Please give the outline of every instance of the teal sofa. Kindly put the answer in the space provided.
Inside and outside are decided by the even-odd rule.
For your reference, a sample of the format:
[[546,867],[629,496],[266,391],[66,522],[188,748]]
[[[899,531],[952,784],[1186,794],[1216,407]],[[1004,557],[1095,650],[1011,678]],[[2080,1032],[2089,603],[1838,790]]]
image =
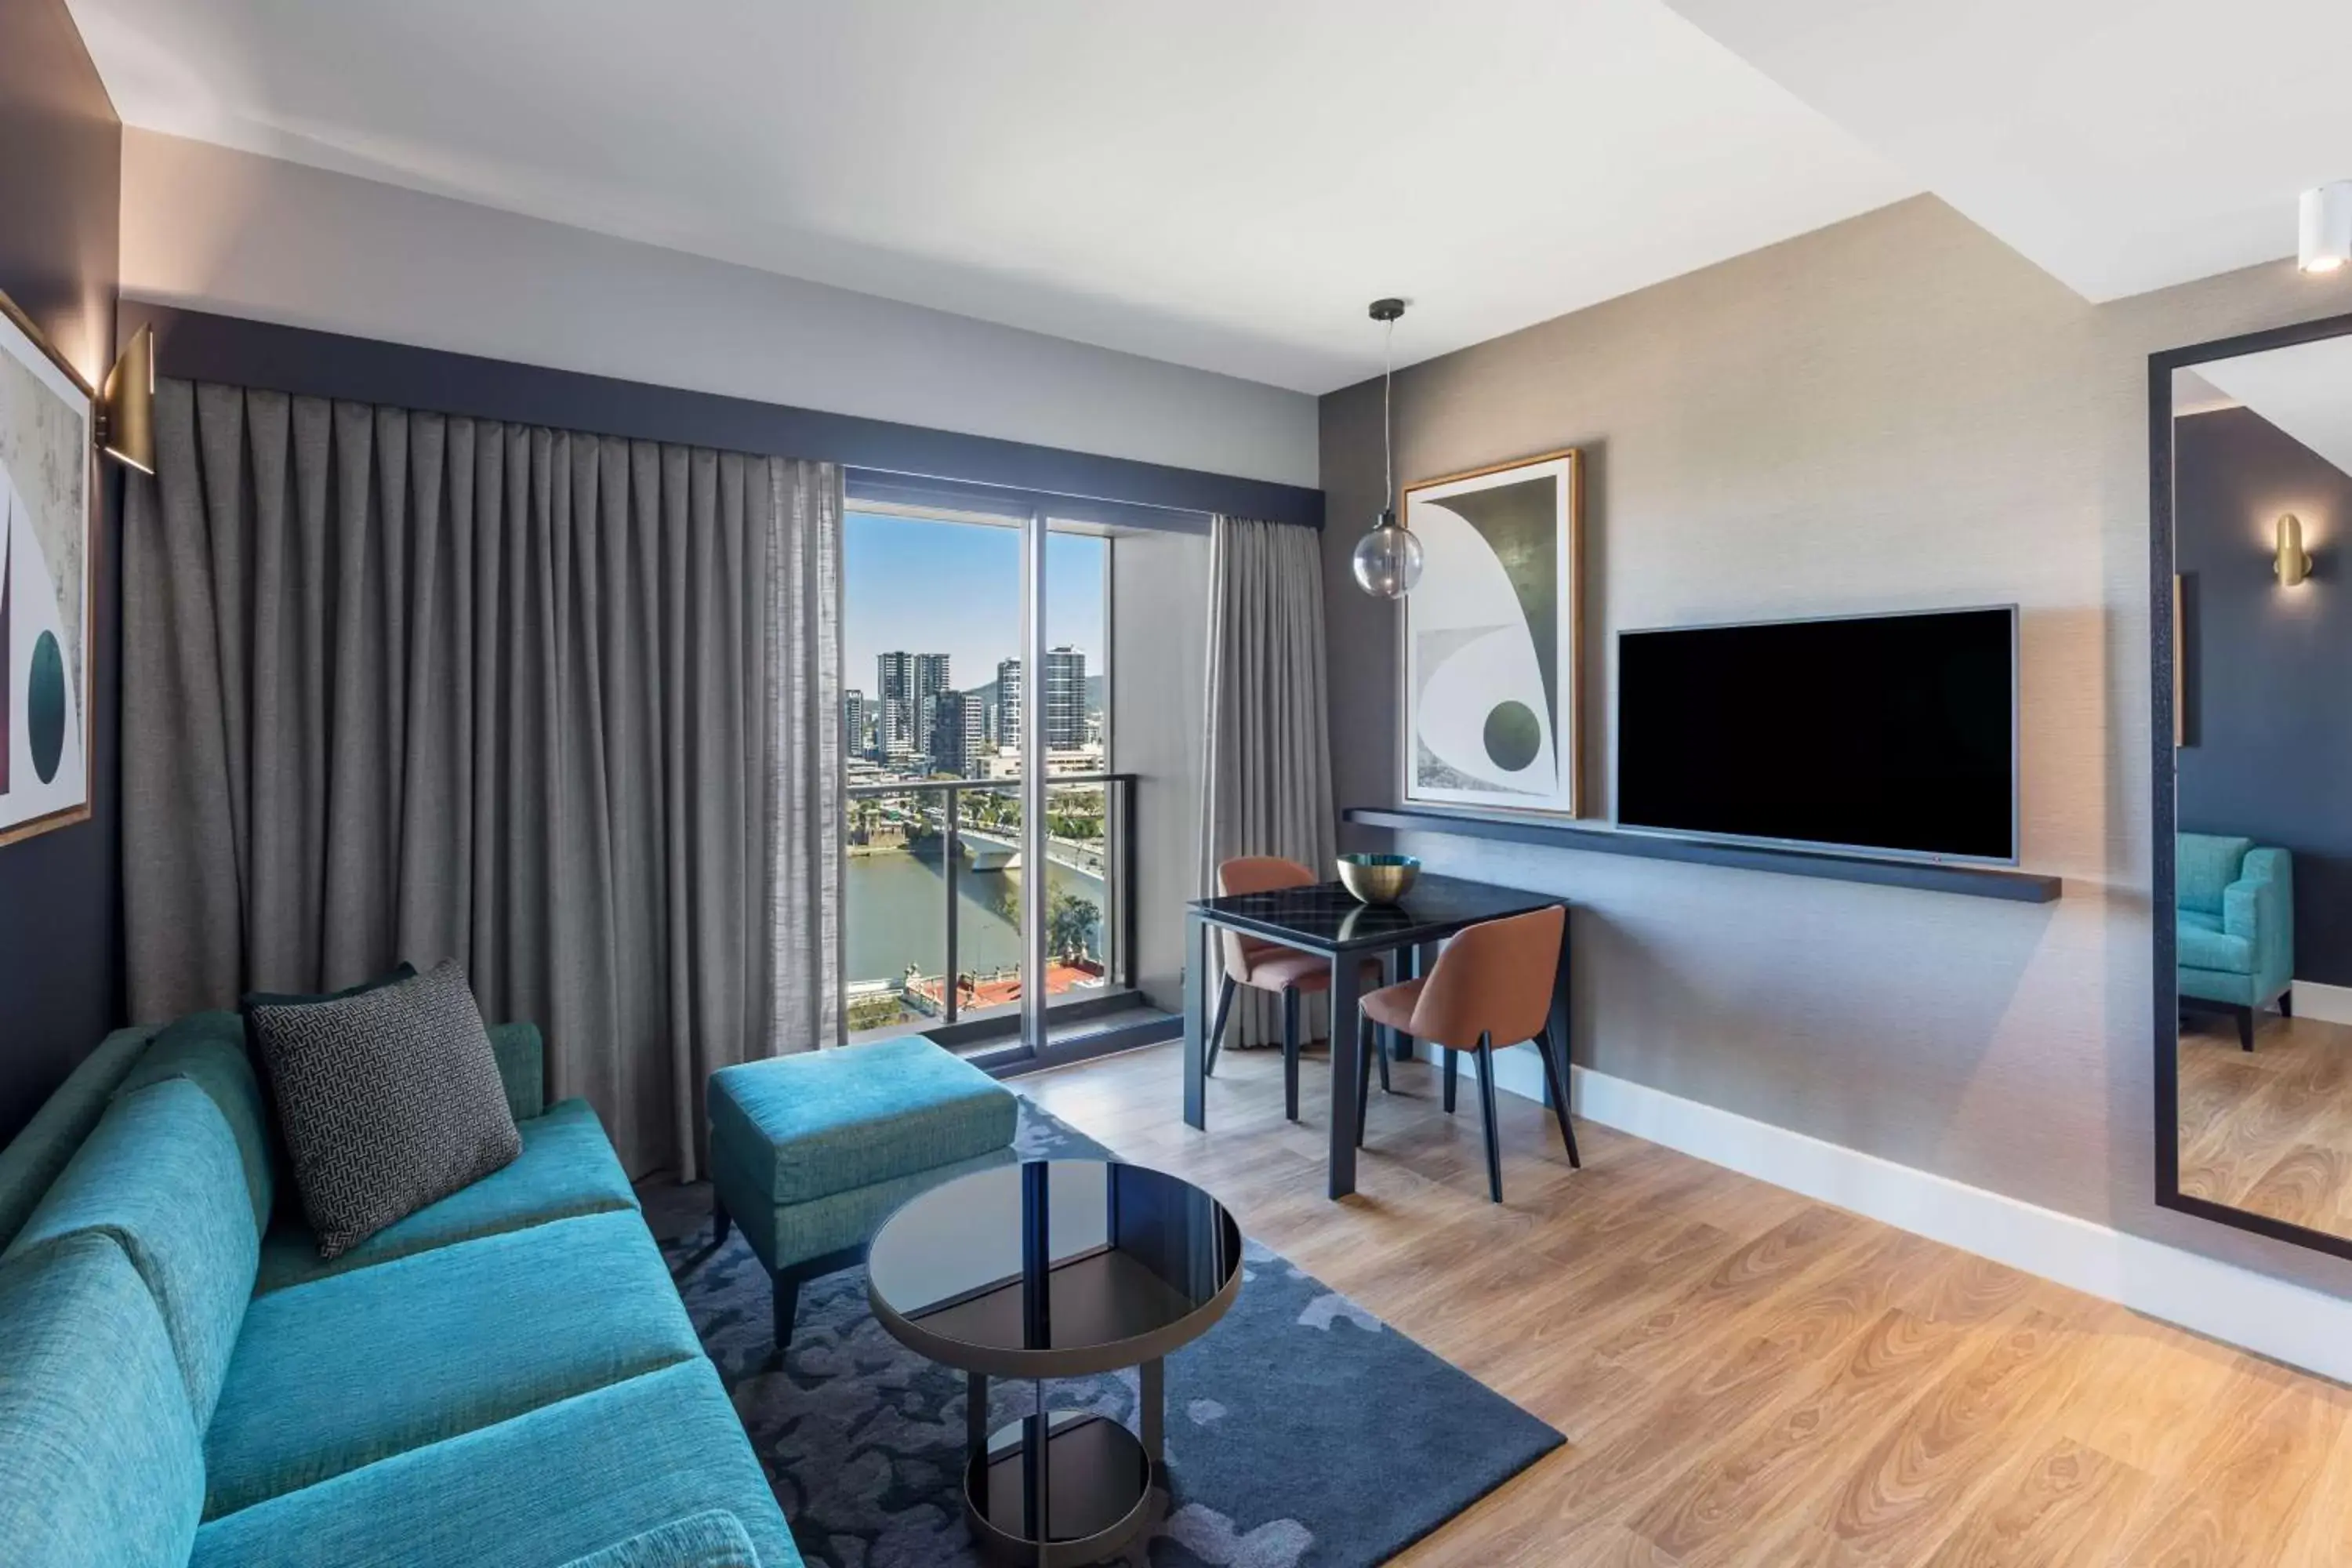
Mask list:
[[522,1151],[515,1163],[324,1263],[305,1229],[234,1014],[211,1013],[109,1037],[0,1156],[0,1557],[16,1568],[516,1565],[520,1568],[793,1568],[800,1561],[759,1461],[688,1319],[610,1144],[584,1100],[542,1104],[541,1037],[530,1025],[492,1031]]
[[2176,873],[2178,989],[2184,1006],[2203,1005],[2233,1015],[2243,1050],[2253,1050],[2254,1012],[2273,1004],[2291,1016],[2294,946],[2291,856],[2284,848],[2258,847],[2246,837],[2183,833],[2177,836]]

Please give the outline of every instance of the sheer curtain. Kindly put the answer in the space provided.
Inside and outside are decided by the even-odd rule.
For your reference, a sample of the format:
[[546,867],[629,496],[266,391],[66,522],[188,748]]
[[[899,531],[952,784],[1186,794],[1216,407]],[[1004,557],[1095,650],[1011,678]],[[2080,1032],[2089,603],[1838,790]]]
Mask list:
[[[1201,889],[1213,894],[1217,864],[1240,855],[1276,855],[1300,861],[1328,879],[1337,844],[1329,763],[1320,538],[1312,529],[1220,516],[1213,518],[1208,617]],[[1235,998],[1233,1043],[1254,1044],[1279,1039],[1278,1004],[1267,994],[1244,988]]]
[[158,476],[130,482],[124,532],[123,772],[129,987],[136,1018],[233,1005],[241,991],[339,988],[409,961],[463,960],[488,1018],[537,1020],[548,1037],[551,1091],[593,1101],[632,1173],[701,1170],[702,1084],[711,1068],[827,1040],[837,1011],[839,473],[833,467],[169,380],[157,389]]

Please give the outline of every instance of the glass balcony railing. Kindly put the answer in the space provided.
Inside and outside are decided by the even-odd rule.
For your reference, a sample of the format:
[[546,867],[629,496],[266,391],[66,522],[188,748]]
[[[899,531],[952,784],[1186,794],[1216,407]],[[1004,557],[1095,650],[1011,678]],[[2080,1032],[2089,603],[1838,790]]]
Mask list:
[[[1021,934],[1025,890],[1020,778],[898,781],[848,785],[844,908],[845,1031],[852,1041],[995,1017],[1017,1020],[1028,984]],[[1135,779],[1133,774],[1054,775],[1046,794],[1047,862],[1044,880],[1047,957],[1043,982],[1049,1009],[1105,998],[1134,985]]]

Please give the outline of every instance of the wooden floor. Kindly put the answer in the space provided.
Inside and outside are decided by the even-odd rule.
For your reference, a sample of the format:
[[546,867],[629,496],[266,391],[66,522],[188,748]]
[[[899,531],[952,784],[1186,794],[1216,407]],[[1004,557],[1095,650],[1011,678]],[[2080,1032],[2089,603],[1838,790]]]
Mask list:
[[2352,1026],[2262,1015],[2252,1053],[2241,1050],[2233,1022],[2194,1015],[2183,1022],[2179,1057],[2180,1181],[2183,1193],[2336,1234],[2352,1237]]
[[1546,1458],[1399,1560],[1412,1565],[1859,1568],[1863,1565],[2352,1565],[2352,1392],[2137,1317],[2118,1308],[1595,1125],[1578,1123],[1585,1168],[1572,1173],[1545,1111],[1503,1094],[1506,1206],[1487,1204],[1475,1091],[1447,1118],[1429,1068],[1402,1064],[1394,1097],[1375,1094],[1359,1194],[1335,1205],[1321,1196],[1327,1069],[1311,1061],[1304,1125],[1282,1121],[1279,1062],[1267,1052],[1226,1052],[1210,1090],[1207,1133],[1181,1124],[1178,1051],[1160,1047],[1019,1080],[1034,1099],[1130,1158],[1184,1174],[1221,1196],[1251,1233],[1568,1435],[1570,1446]]

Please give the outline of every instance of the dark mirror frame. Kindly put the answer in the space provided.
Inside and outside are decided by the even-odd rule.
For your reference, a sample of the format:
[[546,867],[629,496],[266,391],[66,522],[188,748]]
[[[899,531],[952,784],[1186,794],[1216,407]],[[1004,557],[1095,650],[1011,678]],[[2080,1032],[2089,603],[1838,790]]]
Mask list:
[[2173,742],[2173,648],[2174,504],[2173,372],[2200,364],[2338,337],[2352,337],[2352,315],[2340,315],[2150,354],[2148,417],[2150,559],[2153,993],[2156,1063],[2156,1201],[2158,1205],[2351,1259],[2352,1239],[2181,1194],[2179,1187],[2176,897],[2177,762]]

